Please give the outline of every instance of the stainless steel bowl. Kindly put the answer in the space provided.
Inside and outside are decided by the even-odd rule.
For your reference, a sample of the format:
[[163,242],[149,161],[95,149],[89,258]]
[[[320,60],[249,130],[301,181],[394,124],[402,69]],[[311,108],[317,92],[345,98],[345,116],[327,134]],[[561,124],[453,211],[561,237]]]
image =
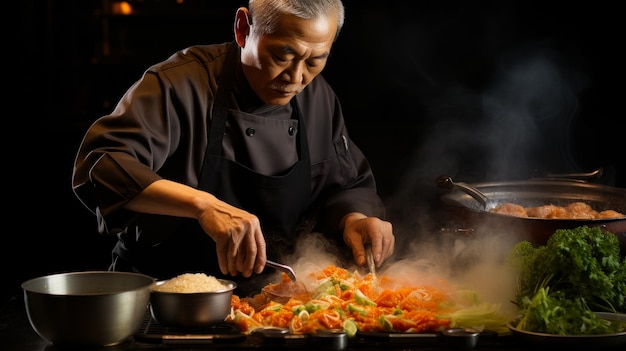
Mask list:
[[[233,281],[217,279],[223,284],[229,288],[212,292],[197,292],[193,293],[175,292],[166,292],[153,290],[150,295],[150,309],[152,317],[161,324],[169,326],[188,327],[199,327],[213,325],[223,322],[229,314],[231,309],[231,303],[233,292],[237,285]],[[158,285],[164,282],[157,282]]]
[[31,326],[45,340],[55,345],[95,347],[116,345],[125,341],[141,327],[147,311],[151,288],[155,281],[152,277],[134,273],[98,271],[62,273],[34,278],[22,283],[26,310]]

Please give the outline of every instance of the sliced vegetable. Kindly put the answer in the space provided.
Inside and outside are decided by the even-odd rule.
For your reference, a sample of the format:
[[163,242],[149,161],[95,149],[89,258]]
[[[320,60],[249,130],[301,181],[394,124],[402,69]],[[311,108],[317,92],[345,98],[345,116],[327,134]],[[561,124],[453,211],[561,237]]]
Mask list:
[[508,327],[506,327],[506,323],[513,318],[511,316],[502,310],[501,305],[489,303],[481,303],[455,311],[450,314],[450,318],[451,322],[450,327],[454,328],[458,327],[471,328],[479,331],[488,330],[494,331],[500,334],[508,333],[509,331]]
[[356,306],[355,304],[349,303],[347,306],[347,308],[348,312],[357,313],[363,316],[365,316],[367,315],[367,311],[363,308]]
[[347,319],[343,321],[343,328],[346,333],[348,337],[355,337],[358,330],[357,322],[356,324],[353,320]]
[[372,306],[376,306],[376,303],[363,294],[359,289],[355,289],[354,293],[356,302],[360,305]]
[[379,315],[378,321],[380,325],[382,331],[389,332],[393,332],[394,330],[393,325],[390,320],[385,317],[386,316],[381,315],[380,317]]

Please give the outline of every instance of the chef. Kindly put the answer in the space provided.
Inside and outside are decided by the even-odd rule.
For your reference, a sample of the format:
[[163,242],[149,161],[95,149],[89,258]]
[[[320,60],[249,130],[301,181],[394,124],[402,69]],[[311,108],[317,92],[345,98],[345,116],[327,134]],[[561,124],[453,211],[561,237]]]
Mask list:
[[249,278],[264,271],[266,259],[280,260],[292,252],[299,236],[312,232],[323,233],[333,242],[346,247],[358,265],[366,264],[365,245],[371,245],[375,263],[379,266],[393,254],[395,241],[392,224],[385,220],[385,209],[377,193],[374,176],[366,158],[350,138],[338,98],[321,74],[344,21],[344,9],[341,0],[295,1],[250,0],[248,7],[236,9],[233,42],[189,47],[150,67],[128,90],[111,113],[96,120],[87,131],[77,153],[72,178],[75,195],[96,215],[100,234],[117,236],[118,240],[113,250],[111,270],[140,272],[163,280],[187,272],[204,272],[213,276]]

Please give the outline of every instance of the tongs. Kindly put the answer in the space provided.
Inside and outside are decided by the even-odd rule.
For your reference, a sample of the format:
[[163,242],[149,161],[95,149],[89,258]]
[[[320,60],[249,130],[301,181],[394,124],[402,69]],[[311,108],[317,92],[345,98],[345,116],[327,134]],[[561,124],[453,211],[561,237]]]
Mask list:
[[286,273],[293,282],[297,282],[295,272],[290,266],[272,261],[270,260],[266,260],[266,266],[269,266],[274,268],[282,272]]
[[370,245],[366,245],[366,257],[369,271],[375,281],[376,278],[376,267],[373,255],[372,249]]

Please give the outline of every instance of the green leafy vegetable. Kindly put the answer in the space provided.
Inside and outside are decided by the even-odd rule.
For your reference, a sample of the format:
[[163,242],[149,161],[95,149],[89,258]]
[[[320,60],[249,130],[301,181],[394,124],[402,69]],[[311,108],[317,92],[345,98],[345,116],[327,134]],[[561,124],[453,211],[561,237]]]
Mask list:
[[521,316],[517,328],[529,331],[565,335],[601,334],[615,332],[616,328],[624,329],[623,325],[618,327],[597,317],[593,312],[626,312],[626,259],[620,256],[619,240],[616,235],[602,231],[599,227],[582,226],[574,229],[559,229],[549,238],[544,246],[534,247],[527,241],[518,242],[513,248],[509,256],[509,261],[518,271],[518,289],[514,301],[520,310]]
[[579,297],[571,299],[567,298],[562,298],[558,292],[550,295],[548,288],[540,288],[537,293],[527,305],[526,312],[517,325],[517,329],[545,332],[545,333],[563,335],[581,335],[604,334],[614,333],[623,331],[624,327],[621,323],[612,323],[599,317],[588,308],[584,299]]

